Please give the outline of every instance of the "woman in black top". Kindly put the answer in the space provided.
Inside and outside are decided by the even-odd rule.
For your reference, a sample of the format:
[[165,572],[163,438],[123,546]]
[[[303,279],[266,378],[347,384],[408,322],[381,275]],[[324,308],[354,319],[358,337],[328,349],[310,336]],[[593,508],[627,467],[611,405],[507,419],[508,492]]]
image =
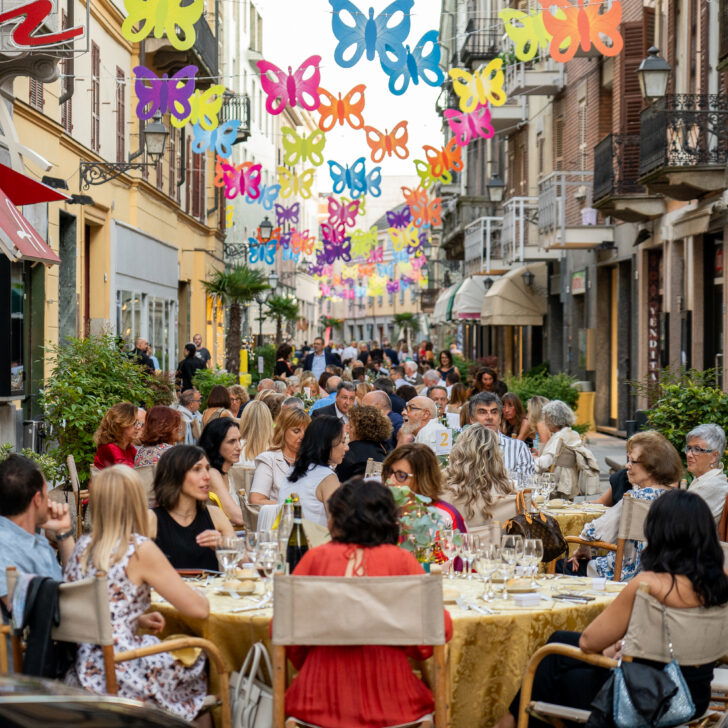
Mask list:
[[377,409],[371,406],[359,406],[351,409],[349,415],[349,429],[351,440],[349,444],[349,449],[340,465],[336,469],[336,473],[341,483],[355,476],[364,476],[368,459],[372,459],[376,462],[383,462],[390,450],[390,440],[392,432],[392,425],[389,419]]
[[444,381],[450,373],[460,374],[458,368],[454,366],[454,362],[451,352],[444,350],[440,352],[438,357],[439,363],[437,370],[440,374],[441,377]]
[[294,375],[294,370],[288,361],[293,351],[291,346],[287,344],[281,344],[276,351],[276,359],[274,371],[274,376],[284,378]]
[[204,451],[199,446],[177,445],[163,453],[158,462],[154,480],[154,491],[157,507],[153,509],[153,523],[154,540],[176,569],[196,569],[219,570],[214,549],[221,544],[223,538],[234,536],[233,528],[224,513],[217,507],[209,505],[210,466]]

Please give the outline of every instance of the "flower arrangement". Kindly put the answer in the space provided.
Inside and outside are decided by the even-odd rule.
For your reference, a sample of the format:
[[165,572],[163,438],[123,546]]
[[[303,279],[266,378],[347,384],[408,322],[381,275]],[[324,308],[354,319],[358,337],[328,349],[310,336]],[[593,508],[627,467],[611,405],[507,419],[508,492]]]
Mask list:
[[414,493],[408,486],[389,486],[400,514],[399,520],[401,529],[400,544],[403,548],[413,553],[420,563],[426,563],[434,560],[436,548],[436,537],[439,530],[443,528],[442,519],[437,509],[428,505],[432,500],[428,497]]

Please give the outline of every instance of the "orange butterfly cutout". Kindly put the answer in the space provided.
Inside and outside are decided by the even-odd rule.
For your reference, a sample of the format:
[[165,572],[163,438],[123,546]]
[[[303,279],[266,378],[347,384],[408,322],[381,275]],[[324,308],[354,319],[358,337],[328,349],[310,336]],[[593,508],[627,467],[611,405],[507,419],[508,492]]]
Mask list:
[[322,100],[318,110],[320,117],[318,127],[325,132],[330,131],[337,123],[342,126],[346,123],[353,129],[358,130],[364,127],[364,120],[362,115],[365,105],[365,99],[364,92],[367,87],[363,84],[355,85],[342,99],[342,94],[338,93],[338,98],[323,88],[319,88],[318,93],[327,101]]
[[441,198],[436,198],[430,199],[427,191],[420,187],[413,189],[406,187],[402,187],[403,196],[409,208],[413,218],[414,226],[418,228],[431,226],[438,227],[442,224],[441,213]]
[[292,235],[290,244],[294,254],[301,253],[305,255],[312,255],[316,241],[316,236],[310,235],[308,230],[302,231],[295,230]]
[[360,264],[358,267],[359,271],[359,275],[365,277],[370,277],[374,274],[375,266],[374,264]]
[[431,173],[434,178],[439,178],[449,170],[460,171],[464,168],[462,157],[462,148],[457,144],[457,140],[454,136],[446,144],[443,148],[439,150],[433,146],[425,145],[423,147]]
[[[605,3],[589,2],[585,7],[584,0],[578,0],[576,5],[557,5],[566,18],[554,16],[549,9],[555,4],[554,0],[539,0],[543,9],[542,18],[545,29],[552,37],[549,49],[552,58],[559,62],[567,62],[571,60],[579,47],[586,53],[592,46],[605,56],[616,56],[623,50],[623,39],[619,31],[622,15],[621,0],[613,0],[611,7],[601,14],[599,11]],[[604,38],[611,40],[611,45],[606,44]]]
[[383,133],[376,129],[370,126],[365,126],[364,130],[366,134],[366,141],[371,150],[371,158],[373,162],[378,163],[382,161],[385,156],[391,156],[395,155],[401,159],[406,159],[409,155],[409,151],[406,145],[408,140],[407,120],[403,120],[396,125],[389,134],[388,129]]

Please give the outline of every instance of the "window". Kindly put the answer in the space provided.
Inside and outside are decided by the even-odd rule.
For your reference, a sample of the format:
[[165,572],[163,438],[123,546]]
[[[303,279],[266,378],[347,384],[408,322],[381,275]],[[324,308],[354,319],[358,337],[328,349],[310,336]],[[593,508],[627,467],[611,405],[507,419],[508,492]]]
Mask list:
[[126,161],[125,137],[126,115],[126,81],[124,71],[120,68],[116,66],[116,97],[115,101],[116,111],[116,162],[122,162]]
[[31,77],[29,80],[29,102],[32,107],[42,112],[44,105],[44,84]]
[[91,147],[96,153],[100,151],[100,52],[98,44],[92,43],[91,50],[92,97],[91,102]]

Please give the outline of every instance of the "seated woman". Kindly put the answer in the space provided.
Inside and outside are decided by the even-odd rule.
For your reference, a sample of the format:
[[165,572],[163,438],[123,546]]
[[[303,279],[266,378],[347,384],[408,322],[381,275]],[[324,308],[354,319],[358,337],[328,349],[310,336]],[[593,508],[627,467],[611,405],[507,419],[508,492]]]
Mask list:
[[464,533],[468,531],[465,522],[457,508],[441,499],[443,492],[442,474],[437,458],[431,448],[425,444],[409,443],[398,447],[389,454],[383,464],[382,481],[390,485],[407,486],[412,492],[431,498],[431,506],[439,509],[444,529],[457,529]]
[[105,414],[94,436],[94,442],[97,447],[93,462],[94,466],[98,471],[116,464],[123,464],[133,468],[136,454],[136,447],[132,444],[143,424],[137,417],[137,407],[129,402],[121,402],[111,407]]
[[265,402],[256,399],[249,403],[245,408],[239,422],[239,426],[241,441],[241,451],[239,463],[247,467],[254,467],[255,458],[262,452],[269,450],[274,432],[274,423],[270,409]]
[[277,420],[270,450],[259,453],[255,459],[255,471],[250,491],[249,500],[252,505],[278,504],[279,500],[279,490],[285,486],[293,465],[298,455],[305,432],[311,421],[310,417],[303,409],[286,407],[282,411]]
[[314,375],[310,372],[304,372],[301,379],[301,392],[310,399],[318,399],[321,395],[322,389],[319,385],[318,381]]
[[492,520],[505,521],[516,516],[516,497],[512,483],[508,477],[503,461],[498,435],[481,424],[474,424],[461,433],[451,451],[449,465],[444,474],[446,495],[456,509],[463,513],[469,531]]
[[289,495],[296,492],[300,501],[304,518],[320,525],[327,526],[326,505],[332,493],[339,487],[340,483],[334,470],[342,461],[348,449],[343,423],[336,416],[322,415],[313,419],[306,430],[291,472],[286,481],[279,491],[279,502],[284,502]]
[[349,415],[349,449],[340,465],[336,468],[336,473],[340,481],[344,482],[357,475],[364,475],[369,457],[377,462],[383,462],[391,448],[388,444],[392,434],[392,424],[389,419],[376,408],[372,406],[359,406],[351,408]]
[[544,397],[539,395],[535,395],[528,399],[526,409],[527,419],[529,423],[529,435],[533,440],[534,453],[535,457],[541,454],[541,450],[550,439],[551,433],[543,420],[542,413],[543,407],[551,401]]
[[[424,683],[413,674],[407,657],[420,660],[428,658],[433,650],[429,647],[367,646],[329,647],[289,647],[288,656],[299,671],[286,693],[286,715],[325,728],[371,728],[415,722],[432,713],[434,706],[432,695]],[[390,490],[377,482],[354,479],[341,486],[329,499],[331,542],[307,551],[293,573],[305,576],[397,576],[423,573],[421,566],[411,554],[398,546],[399,530],[396,507]],[[444,612],[446,639],[451,638],[452,626],[449,614]],[[311,425],[312,429],[323,418],[319,418]]]
[[530,427],[523,404],[518,396],[514,393],[508,392],[502,398],[503,405],[502,416],[501,430],[506,436],[525,441],[530,448],[533,445],[530,436]]
[[[94,477],[92,532],[80,538],[65,569],[65,579],[71,583],[91,576],[99,570],[107,573],[110,612],[115,651],[120,652],[156,645],[160,640],[155,636],[137,634],[142,629],[157,633],[164,629],[165,620],[158,611],[149,612],[151,588],[155,590],[186,618],[205,619],[210,612],[207,598],[184,582],[151,538],[146,500],[139,476],[127,467],[113,466]],[[194,720],[201,708],[207,692],[204,656],[200,656],[191,667],[185,667],[169,653],[158,653],[114,665],[121,697],[150,703],[188,721]],[[82,644],[78,647],[75,664],[66,676],[66,682],[98,694],[106,693],[104,662],[101,646]]]
[[[645,584],[651,595],[667,607],[688,610],[698,608],[713,610],[719,615],[728,603],[728,578],[725,573],[723,553],[718,540],[713,517],[704,501],[689,492],[673,490],[652,504],[645,523],[645,534],[648,544],[642,554],[642,571],[633,578],[617,597],[582,633],[560,631],[553,634],[548,641],[579,646],[584,652],[615,657],[621,650],[621,640],[626,634],[638,589]],[[536,671],[532,699],[587,710],[610,674],[609,670],[565,657],[552,655],[542,661]],[[710,662],[699,666],[680,666],[695,707],[694,718],[703,714],[708,707],[714,663]],[[496,728],[514,728],[520,697],[519,693],[510,706],[510,712],[498,722]],[[708,643],[725,638],[723,631],[724,617],[713,621],[717,629],[714,641],[702,634],[700,639]],[[664,667],[663,663],[635,659],[660,669]],[[528,726],[534,728],[548,725],[531,719]]]
[[722,458],[726,444],[726,439],[724,431],[721,427],[715,424],[704,424],[693,429],[687,434],[685,451],[688,471],[693,475],[693,479],[689,486],[690,492],[697,494],[705,500],[709,507],[717,524],[720,522],[728,492],[728,479],[723,471]]
[[231,407],[230,395],[226,387],[220,385],[216,385],[211,389],[207,399],[207,405],[202,416],[202,427],[204,428],[210,421],[220,418],[233,418]]
[[445,412],[452,413],[459,413],[468,400],[468,391],[465,385],[460,382],[457,382],[451,386],[449,401]]
[[356,405],[361,405],[364,397],[370,392],[374,390],[374,386],[367,381],[356,383],[355,390]]
[[[682,471],[682,464],[678,453],[669,441],[656,431],[644,431],[633,435],[626,443],[628,456],[627,463],[628,476],[632,487],[631,494],[633,498],[649,501],[655,500],[678,484]],[[613,579],[616,553],[611,551],[605,555],[591,559],[591,547],[582,544],[572,555],[563,571]],[[620,500],[617,504],[607,510],[605,514],[586,524],[579,537],[589,541],[603,541],[616,544],[618,528],[624,500]],[[630,540],[626,545],[623,559],[621,581],[628,581],[640,570],[640,557],[646,542]]]
[[231,404],[230,410],[234,417],[238,419],[241,415],[244,408],[250,400],[249,395],[246,389],[240,385],[232,385],[228,388]]
[[[233,537],[234,533],[230,522],[219,508],[209,505],[210,479],[210,466],[203,450],[196,446],[180,445],[167,451],[158,460],[154,481],[154,494],[158,505],[152,511],[152,523],[150,535],[175,569],[205,569],[217,571],[218,565],[215,550],[223,537]],[[95,494],[94,490],[94,519],[95,515]]]
[[210,499],[219,504],[225,514],[234,524],[239,525],[244,523],[243,516],[236,493],[228,475],[231,468],[239,461],[241,453],[240,431],[238,423],[228,418],[222,418],[210,422],[203,431],[199,440],[199,446],[205,452],[210,468]]
[[164,451],[184,440],[185,434],[181,413],[169,407],[158,405],[149,409],[141,436],[141,445],[137,451],[134,462],[135,467],[151,466],[155,465]]

